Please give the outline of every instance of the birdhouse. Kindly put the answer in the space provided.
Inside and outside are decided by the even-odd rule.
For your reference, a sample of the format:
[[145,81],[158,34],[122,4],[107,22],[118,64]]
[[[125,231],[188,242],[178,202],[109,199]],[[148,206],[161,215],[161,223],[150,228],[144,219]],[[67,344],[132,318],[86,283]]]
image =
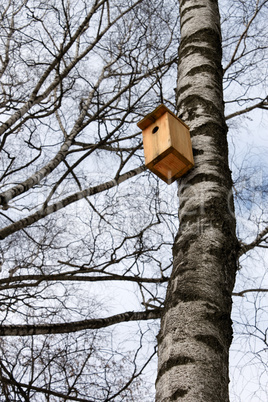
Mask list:
[[162,104],[151,113],[146,116],[136,125],[142,130],[145,160],[145,165],[154,173],[167,183],[169,184],[186,173],[190,169],[194,166],[192,147],[190,136],[189,127],[166,107]]

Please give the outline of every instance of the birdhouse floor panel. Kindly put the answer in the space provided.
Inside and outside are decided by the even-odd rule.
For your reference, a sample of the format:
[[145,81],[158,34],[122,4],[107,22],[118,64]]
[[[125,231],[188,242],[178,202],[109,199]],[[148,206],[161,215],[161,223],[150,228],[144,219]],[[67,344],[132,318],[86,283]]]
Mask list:
[[146,165],[151,171],[157,175],[163,180],[169,184],[175,180],[180,177],[193,167],[193,164],[181,155],[178,151],[171,147],[170,148]]
[[171,178],[177,173],[185,168],[185,163],[178,159],[174,154],[170,153],[164,158],[159,162],[154,165],[154,169],[155,169],[161,173],[166,177],[169,179]]

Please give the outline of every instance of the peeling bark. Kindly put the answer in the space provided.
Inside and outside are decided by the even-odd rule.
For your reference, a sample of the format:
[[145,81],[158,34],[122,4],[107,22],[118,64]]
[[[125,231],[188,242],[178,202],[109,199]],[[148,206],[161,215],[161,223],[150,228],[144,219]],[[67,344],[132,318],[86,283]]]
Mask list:
[[159,360],[156,401],[228,402],[228,360],[229,348],[232,340],[231,303],[231,296],[235,278],[238,244],[235,232],[235,222],[233,206],[231,174],[228,165],[227,127],[225,123],[222,87],[221,46],[220,18],[217,1],[193,0],[180,0],[181,24],[181,42],[179,52],[177,97],[179,114],[190,127],[196,167],[179,181],[179,192],[180,206],[179,210],[180,226],[173,249],[174,263],[172,275],[169,283],[160,332],[158,337],[159,351]]

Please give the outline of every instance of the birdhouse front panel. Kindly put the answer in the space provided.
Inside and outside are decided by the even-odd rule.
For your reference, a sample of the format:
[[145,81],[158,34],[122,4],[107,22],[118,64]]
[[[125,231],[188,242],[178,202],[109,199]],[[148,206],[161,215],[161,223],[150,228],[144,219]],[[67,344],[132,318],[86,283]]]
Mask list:
[[167,108],[163,105],[160,105],[156,110],[144,118],[138,125],[143,131],[143,140],[145,160],[145,165],[153,172],[166,182],[170,183],[187,172],[194,165],[190,135],[188,126],[184,123]]
[[167,112],[160,117],[156,121],[156,122],[147,127],[143,132],[143,144],[144,148],[145,162],[146,166],[151,162],[157,157],[168,149],[171,145],[171,138],[169,134],[169,127],[168,125]]

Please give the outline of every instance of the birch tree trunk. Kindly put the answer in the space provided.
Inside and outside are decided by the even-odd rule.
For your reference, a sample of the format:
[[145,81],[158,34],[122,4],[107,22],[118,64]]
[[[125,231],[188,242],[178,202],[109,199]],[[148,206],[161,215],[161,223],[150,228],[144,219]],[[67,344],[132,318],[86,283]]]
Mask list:
[[190,126],[196,167],[179,182],[180,206],[179,210],[180,228],[174,244],[174,268],[168,287],[165,307],[158,339],[159,347],[159,360],[156,401],[228,402],[228,360],[229,348],[232,340],[231,303],[231,295],[235,280],[237,243],[233,209],[231,173],[228,166],[227,130],[224,117],[222,82],[220,19],[217,1],[197,0],[180,0],[181,28],[181,42],[179,52],[178,79],[178,111],[183,120]]

